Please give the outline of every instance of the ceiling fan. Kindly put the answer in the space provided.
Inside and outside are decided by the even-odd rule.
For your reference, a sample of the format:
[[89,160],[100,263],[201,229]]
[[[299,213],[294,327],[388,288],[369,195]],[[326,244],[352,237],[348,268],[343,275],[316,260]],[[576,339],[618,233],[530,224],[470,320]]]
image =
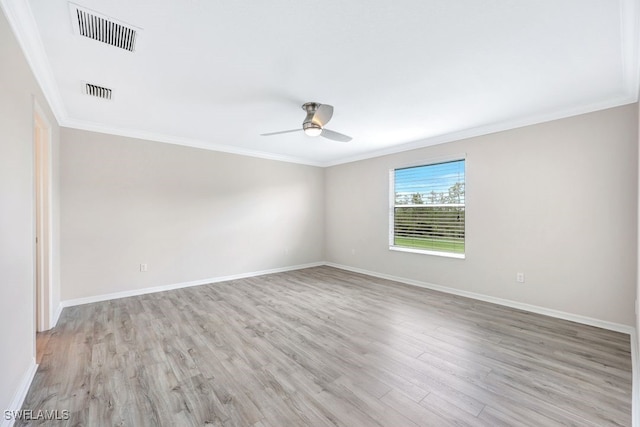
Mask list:
[[326,104],[322,104],[313,102],[309,102],[302,105],[302,109],[306,111],[307,114],[302,124],[302,128],[262,134],[260,136],[268,136],[303,131],[308,136],[321,136],[335,141],[344,142],[352,141],[352,137],[324,128],[324,127],[330,120],[333,114],[333,106]]

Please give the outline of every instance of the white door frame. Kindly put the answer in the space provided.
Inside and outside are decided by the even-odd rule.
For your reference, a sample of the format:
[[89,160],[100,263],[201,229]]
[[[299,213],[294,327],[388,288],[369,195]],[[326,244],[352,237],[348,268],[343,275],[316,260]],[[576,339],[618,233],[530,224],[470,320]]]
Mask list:
[[53,326],[52,287],[52,269],[53,265],[52,256],[52,196],[51,192],[52,172],[51,149],[51,126],[39,104],[34,99],[34,165],[35,197],[35,232],[36,236],[35,249],[35,278],[36,332],[44,331],[49,329]]

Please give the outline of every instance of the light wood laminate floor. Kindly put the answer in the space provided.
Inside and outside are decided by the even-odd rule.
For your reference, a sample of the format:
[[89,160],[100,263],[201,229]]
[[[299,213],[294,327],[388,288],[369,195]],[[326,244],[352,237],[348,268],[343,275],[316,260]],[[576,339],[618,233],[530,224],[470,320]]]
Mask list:
[[320,267],[65,308],[57,328],[39,336],[42,360],[22,409],[70,411],[70,420],[47,424],[95,426],[341,426],[605,426],[631,426],[631,365],[629,336],[517,310],[331,268]]

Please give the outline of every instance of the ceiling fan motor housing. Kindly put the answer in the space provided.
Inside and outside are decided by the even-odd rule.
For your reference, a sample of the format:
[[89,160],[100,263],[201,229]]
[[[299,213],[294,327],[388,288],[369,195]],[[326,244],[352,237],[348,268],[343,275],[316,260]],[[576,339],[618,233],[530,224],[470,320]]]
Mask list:
[[307,114],[303,122],[303,130],[306,135],[311,136],[317,136],[321,134],[323,129],[321,124],[313,120],[321,104],[313,102],[309,102],[302,105],[302,109],[306,111]]
[[[302,105],[302,109],[306,111],[307,114],[303,122],[303,130],[305,125],[313,123],[313,119],[315,115],[320,104],[318,103],[313,102],[309,102]],[[314,125],[318,126],[318,123]]]

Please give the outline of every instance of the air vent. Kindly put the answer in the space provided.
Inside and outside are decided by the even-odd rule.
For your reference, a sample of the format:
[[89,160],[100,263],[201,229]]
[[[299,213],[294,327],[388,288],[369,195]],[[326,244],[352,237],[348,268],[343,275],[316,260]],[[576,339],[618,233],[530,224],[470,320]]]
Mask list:
[[77,34],[119,48],[132,52],[135,51],[140,29],[134,27],[97,13],[74,4],[70,3],[70,8],[74,29]]
[[88,83],[84,83],[84,93],[88,95],[109,100],[111,100],[112,96],[112,89],[93,84]]

